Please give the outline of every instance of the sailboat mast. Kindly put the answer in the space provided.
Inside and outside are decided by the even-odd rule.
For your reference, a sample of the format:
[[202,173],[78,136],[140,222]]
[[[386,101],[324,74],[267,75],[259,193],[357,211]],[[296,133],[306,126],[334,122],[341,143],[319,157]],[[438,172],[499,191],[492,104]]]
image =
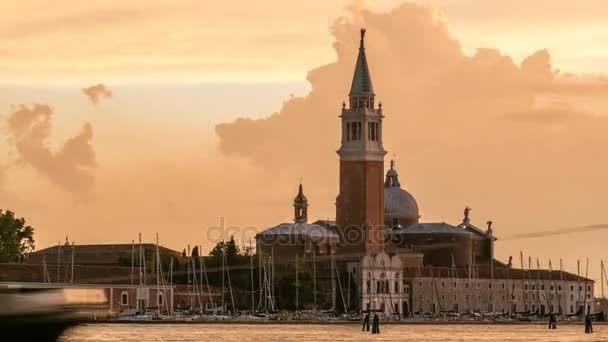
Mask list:
[[249,246],[250,262],[250,266],[251,296],[251,307],[252,315],[256,314],[255,313],[255,298],[254,283],[253,262],[253,253],[251,239],[249,239]]
[[[205,260],[204,258],[201,258],[201,263],[200,267],[203,269],[203,273],[204,275],[210,302],[212,308],[215,308],[215,305],[213,299],[206,269]],[[202,244],[201,247],[200,253],[202,256]],[[215,310],[214,313],[215,315]]]
[[[523,253],[524,252],[520,251],[520,263],[522,272],[521,283],[522,298],[523,296],[525,299],[525,304],[527,307],[528,303],[528,299],[529,298],[525,298],[526,294],[527,293],[525,289],[525,270],[523,258]],[[530,277],[530,273],[529,275],[530,270],[528,268],[528,277]]]
[[263,293],[262,272],[262,258],[261,260],[262,254],[259,243],[260,242],[256,241],[256,251],[258,262],[258,284],[260,288],[260,295],[259,300],[258,307],[261,308],[263,299]]
[[581,260],[577,259],[577,305],[579,308],[580,310],[581,300],[580,295],[581,291],[580,286],[580,261]]
[[270,292],[271,306],[274,312],[275,308],[275,282],[274,284],[275,279],[275,275],[274,256],[274,247],[271,247],[270,268],[270,277],[271,275],[270,283],[271,289],[270,287]]
[[230,271],[226,256],[224,258],[226,265],[227,280],[228,280],[229,289],[231,301],[233,314],[237,313],[236,312],[235,304],[234,301],[234,297],[231,284]]
[[296,309],[296,317],[298,316],[299,302],[299,264],[299,257],[297,253],[296,252],[295,265],[295,285]]
[[224,314],[224,305],[225,299],[224,297],[225,285],[225,243],[223,240],[222,249],[222,279],[221,283],[222,285],[221,302],[222,314]]
[[74,281],[74,268],[75,246],[75,242],[72,242],[72,246],[71,265],[71,276],[70,283],[73,283]]
[[601,292],[602,300],[604,297],[604,264],[602,259],[600,262],[600,263],[601,281],[600,279],[601,285]]
[[61,241],[59,241],[58,244],[58,250],[57,257],[58,255],[57,270],[57,281],[59,284],[60,280],[60,273],[61,255]]
[[159,246],[159,240],[158,233],[156,233],[156,260],[155,264],[156,264],[155,270],[156,276],[156,281],[157,285],[156,290],[156,300],[157,312],[160,316],[161,307],[160,309],[159,300],[160,296],[158,292],[159,292],[160,284],[159,274],[160,268],[160,262],[159,249],[158,244]]
[[142,275],[143,277],[141,266],[142,268],[142,242],[141,233],[139,233],[139,261],[138,266],[139,272],[139,278],[140,286],[142,286],[143,282]]
[[135,248],[134,244],[134,240],[132,240],[132,250],[131,267],[131,285],[134,285],[134,252],[135,252],[134,248]]
[[588,283],[588,275],[589,263],[589,259],[587,256],[586,263],[585,283],[584,302],[584,309],[583,311],[585,315],[590,314],[590,313],[587,307],[588,307],[588,303],[587,299],[588,293],[587,295]]
[[313,302],[315,310],[316,310],[316,291],[317,293],[316,284],[316,251],[314,247],[313,248]]

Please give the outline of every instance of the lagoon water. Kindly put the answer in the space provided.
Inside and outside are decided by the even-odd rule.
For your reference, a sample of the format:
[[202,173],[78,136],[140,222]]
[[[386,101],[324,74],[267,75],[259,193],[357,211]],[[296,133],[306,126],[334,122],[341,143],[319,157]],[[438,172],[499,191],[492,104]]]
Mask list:
[[382,325],[380,335],[372,335],[368,332],[361,332],[361,326],[354,324],[333,324],[329,325],[293,324],[91,324],[76,327],[66,332],[60,341],[65,342],[98,341],[102,342],[127,341],[145,342],[150,341],[231,341],[245,342],[294,341],[434,341],[442,342],[461,341],[608,341],[608,325],[595,326],[595,334],[584,334],[584,327],[580,325],[562,325],[556,330],[548,330],[545,325]]

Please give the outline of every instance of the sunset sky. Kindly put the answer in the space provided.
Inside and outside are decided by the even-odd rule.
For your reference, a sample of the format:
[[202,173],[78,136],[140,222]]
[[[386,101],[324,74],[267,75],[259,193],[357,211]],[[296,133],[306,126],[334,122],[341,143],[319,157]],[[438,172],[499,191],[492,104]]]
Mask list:
[[180,250],[187,244],[213,244],[204,233],[223,218],[227,225],[254,227],[249,232],[290,220],[297,183],[302,177],[313,218],[333,218],[338,176],[339,109],[349,90],[360,27],[368,28],[368,56],[375,89],[386,111],[385,147],[395,159],[403,187],[417,198],[423,222],[460,223],[464,206],[472,207],[472,219],[480,228],[493,219],[501,259],[523,252],[546,259],[564,257],[570,267],[581,257],[604,258],[606,232],[600,231],[542,239],[511,240],[507,237],[530,232],[607,223],[608,127],[608,4],[603,0],[494,0],[358,1],[347,0],[171,1],[149,0],[88,2],[63,0],[47,1],[4,1],[0,6],[0,116],[3,138],[0,142],[0,208],[12,209],[34,226],[38,250],[68,237],[77,243],[130,242],[140,231],[149,242],[158,231],[162,244]]

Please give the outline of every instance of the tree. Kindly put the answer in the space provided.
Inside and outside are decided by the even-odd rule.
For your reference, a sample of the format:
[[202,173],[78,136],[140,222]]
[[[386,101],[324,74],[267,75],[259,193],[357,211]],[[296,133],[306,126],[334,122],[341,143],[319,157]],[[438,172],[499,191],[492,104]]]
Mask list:
[[223,253],[225,253],[227,262],[228,264],[232,264],[237,260],[240,255],[240,249],[236,243],[233,236],[231,236],[228,242],[221,241],[217,243],[215,247],[211,250],[210,255],[216,258],[222,258]]
[[16,218],[14,213],[12,211],[8,210],[4,212],[0,209],[0,262],[22,262],[24,259],[26,254],[34,250],[33,227],[26,225],[24,218]]

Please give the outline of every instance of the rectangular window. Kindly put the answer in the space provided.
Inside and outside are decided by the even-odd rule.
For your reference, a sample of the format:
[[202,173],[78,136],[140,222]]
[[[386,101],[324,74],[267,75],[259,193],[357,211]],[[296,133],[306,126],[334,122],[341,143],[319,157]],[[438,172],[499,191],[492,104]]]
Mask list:
[[362,136],[362,126],[361,122],[357,122],[357,129],[358,133],[357,136],[357,140],[361,140]]
[[378,139],[378,123],[374,122],[372,126],[373,128],[372,133],[372,137],[374,141],[377,141]]
[[346,133],[346,140],[349,141],[351,140],[351,123],[349,122],[347,122]]
[[121,305],[127,305],[129,304],[128,299],[128,293],[126,292],[122,292],[121,295]]
[[356,122],[352,122],[351,125],[351,140],[357,140],[357,124]]
[[398,281],[395,281],[395,293],[399,293],[399,287],[400,289],[399,283]]
[[374,122],[372,122],[371,125],[372,130],[371,131],[371,135],[372,141],[377,141],[378,139],[378,123]]
[[372,141],[376,141],[378,140],[377,131],[377,123],[373,122],[372,123],[372,133],[371,131],[372,137]]

